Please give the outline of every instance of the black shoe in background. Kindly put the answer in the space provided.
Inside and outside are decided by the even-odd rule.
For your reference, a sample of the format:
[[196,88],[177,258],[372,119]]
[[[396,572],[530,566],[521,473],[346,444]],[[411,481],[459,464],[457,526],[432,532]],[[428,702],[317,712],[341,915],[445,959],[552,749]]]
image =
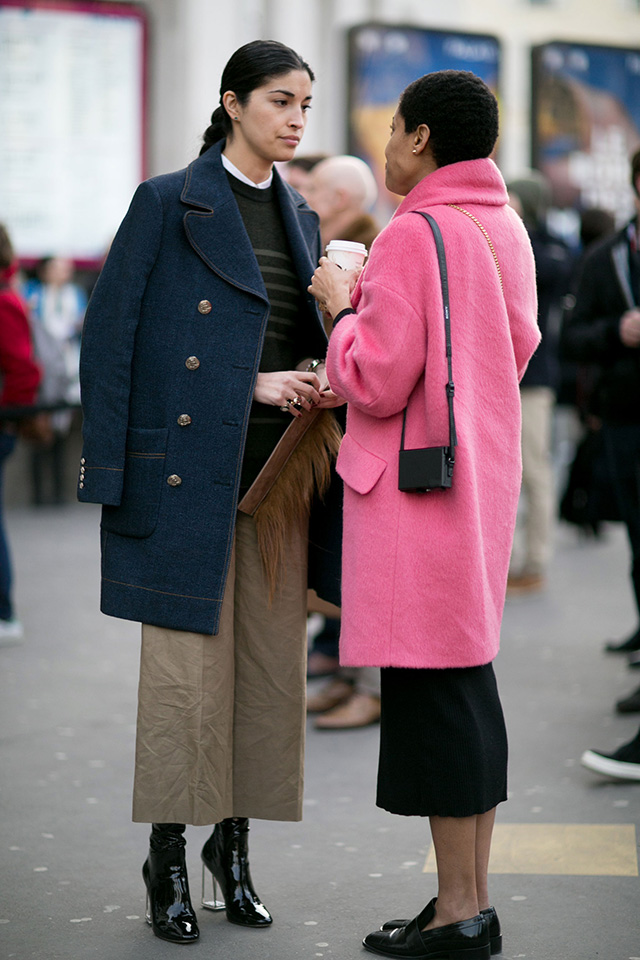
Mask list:
[[639,687],[625,698],[622,699],[616,703],[615,708],[618,713],[631,713],[640,712],[640,687]]
[[626,640],[620,642],[608,641],[605,644],[605,651],[612,653],[633,653],[640,650],[640,630],[639,630]]

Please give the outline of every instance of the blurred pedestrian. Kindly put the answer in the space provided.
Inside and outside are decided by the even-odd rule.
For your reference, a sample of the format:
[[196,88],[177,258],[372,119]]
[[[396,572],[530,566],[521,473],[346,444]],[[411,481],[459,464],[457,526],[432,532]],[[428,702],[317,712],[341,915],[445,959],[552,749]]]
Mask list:
[[535,592],[544,587],[553,547],[553,524],[555,513],[555,493],[551,454],[552,430],[556,388],[559,374],[558,337],[563,297],[568,291],[573,261],[573,256],[567,244],[549,232],[545,222],[551,201],[551,188],[547,179],[535,170],[526,176],[510,181],[507,186],[512,205],[517,201],[516,209],[521,215],[530,239],[535,259],[538,303],[538,322],[542,339],[520,383],[522,411],[522,485],[521,504],[524,508],[524,522],[522,526],[522,560],[513,560],[507,588],[508,595]]
[[[64,257],[48,256],[38,262],[35,278],[27,282],[24,292],[29,308],[36,351],[43,370],[43,377],[39,399],[42,403],[76,406],[80,403],[79,370],[80,339],[87,299],[84,290],[74,282],[74,269],[72,261]],[[61,504],[66,501],[65,483],[67,443],[71,428],[73,415],[72,409],[60,409],[51,414],[52,437],[49,443],[34,444],[31,455],[32,499],[33,505]]]
[[[381,228],[369,211],[375,206],[378,193],[374,175],[366,163],[357,156],[341,155],[328,158],[315,165],[310,175],[307,187],[307,197],[311,207],[319,214],[323,246],[335,239],[362,243],[369,249]],[[363,728],[380,720],[380,671],[373,667],[351,668],[344,667],[333,671],[332,679],[320,690],[307,696],[307,711],[317,715],[314,725],[317,729],[332,730]],[[339,638],[339,621],[327,618],[324,628],[315,639],[309,655],[308,676],[317,675],[322,668],[327,666],[327,655],[335,654],[337,665]],[[335,637],[335,648],[328,652],[327,644],[331,637]]]
[[[640,621],[640,216],[640,149],[631,158],[631,183],[634,191],[637,215],[613,236],[601,242],[586,255],[575,294],[575,302],[562,328],[562,350],[566,356],[579,362],[598,364],[599,375],[593,391],[592,410],[602,420],[602,436],[621,520],[625,524],[631,551],[631,578],[638,619]],[[608,641],[606,646],[607,651],[627,653],[640,650],[640,622],[623,641]]]
[[[498,135],[498,103],[488,87],[471,72],[449,70],[428,74],[409,85],[401,96],[386,151],[386,187],[404,198],[388,226],[379,234],[353,294],[348,273],[323,258],[310,288],[335,320],[326,361],[330,382],[348,401],[347,429],[336,466],[345,483],[341,663],[382,667],[381,736],[377,804],[395,814],[429,817],[438,873],[438,894],[413,921],[392,921],[363,940],[367,950],[389,958],[486,956],[501,949],[498,916],[488,900],[487,873],[496,805],[507,798],[507,738],[492,662],[497,653],[521,474],[519,379],[538,343],[534,259],[522,221],[509,206],[504,180],[490,157]],[[400,491],[397,466],[401,441],[408,452],[429,446],[434,453],[414,457],[440,469],[414,479],[419,492]],[[429,213],[443,234],[447,266],[454,384],[448,368],[440,261],[432,232],[421,213]],[[455,431],[449,405],[455,391]],[[451,490],[446,486],[455,459]]]
[[[619,519],[600,434],[601,420],[592,410],[593,392],[601,371],[596,363],[579,363],[566,357],[561,346],[559,351],[560,377],[556,409],[556,426],[561,437],[559,488],[560,492],[559,516],[589,536],[600,537],[602,521]],[[588,208],[580,213],[580,249],[573,270],[570,292],[565,299],[565,314],[571,310],[575,299],[573,292],[581,274],[584,259],[594,244],[615,232],[615,218],[609,211],[602,208]],[[560,338],[562,344],[562,324]]]
[[[0,396],[0,408],[30,407],[34,402],[41,376],[40,371],[34,360],[28,319],[24,302],[18,292],[16,280],[17,264],[8,232],[4,225],[0,224],[0,370],[2,377],[2,386]],[[3,477],[5,461],[14,449],[18,438],[17,419],[3,419],[0,409],[0,646],[19,642],[23,636],[23,626],[15,616],[12,595],[12,566],[3,515]]]
[[[142,870],[148,896],[148,921],[157,937],[181,944],[199,939],[185,864],[185,824],[216,824],[200,855],[214,882],[214,901],[203,899],[203,906],[217,910],[215,884],[219,884],[229,922],[264,929],[273,919],[252,886],[248,857],[249,817],[289,821],[301,819],[306,645],[308,514],[315,483],[329,476],[329,464],[339,438],[329,408],[341,402],[328,388],[324,362],[326,336],[316,306],[306,289],[319,253],[318,217],[274,169],[274,162],[291,160],[305,131],[314,75],[296,52],[278,42],[254,41],[236,50],[223,71],[219,98],[199,156],[188,168],[141,183],[114,241],[87,311],[81,362],[85,439],[77,494],[80,500],[102,503],[102,609],[106,614],[143,622],[133,820],[152,823],[149,854]],[[237,509],[291,424],[313,421],[254,516]]]
[[339,155],[322,160],[311,171],[307,188],[307,198],[310,205],[319,214],[323,246],[335,239],[364,243],[368,250],[381,228],[371,213],[377,201],[378,191],[374,175],[366,163],[356,156]]
[[310,179],[311,172],[316,165],[328,156],[324,153],[297,156],[280,167],[284,179],[306,199],[308,200],[307,192]]

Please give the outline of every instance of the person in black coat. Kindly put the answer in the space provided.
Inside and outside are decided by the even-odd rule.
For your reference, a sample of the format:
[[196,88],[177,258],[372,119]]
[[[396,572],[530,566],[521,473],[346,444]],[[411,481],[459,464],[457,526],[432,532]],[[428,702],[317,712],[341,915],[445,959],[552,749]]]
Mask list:
[[[621,518],[626,525],[632,556],[631,579],[640,621],[640,426],[640,257],[638,252],[640,232],[640,150],[632,158],[632,184],[635,192],[638,215],[611,237],[596,245],[585,258],[575,294],[575,301],[563,325],[561,347],[563,355],[578,362],[598,364],[599,373],[592,394],[591,411],[603,421],[603,438]],[[607,644],[607,649],[614,652],[640,651],[640,623],[625,641]]]

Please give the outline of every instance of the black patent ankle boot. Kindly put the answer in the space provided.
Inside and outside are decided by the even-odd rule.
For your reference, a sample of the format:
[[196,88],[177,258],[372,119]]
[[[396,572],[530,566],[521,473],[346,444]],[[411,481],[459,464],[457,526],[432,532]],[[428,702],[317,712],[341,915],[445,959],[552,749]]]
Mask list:
[[[211,836],[204,846],[201,855],[203,863],[203,893],[202,904],[205,908],[215,910],[225,908],[228,921],[241,925],[258,928],[272,924],[272,917],[257,895],[253,887],[249,868],[248,845],[249,821],[245,818],[229,818],[217,823]],[[205,867],[209,870],[213,878],[214,896],[212,901],[205,900]],[[220,887],[223,903],[217,900],[216,883]]]
[[176,943],[195,942],[199,937],[197,922],[190,900],[185,854],[186,841],[184,837],[185,825],[172,823],[152,824],[149,855],[142,869],[143,877],[147,890],[147,902],[146,919],[157,937]]

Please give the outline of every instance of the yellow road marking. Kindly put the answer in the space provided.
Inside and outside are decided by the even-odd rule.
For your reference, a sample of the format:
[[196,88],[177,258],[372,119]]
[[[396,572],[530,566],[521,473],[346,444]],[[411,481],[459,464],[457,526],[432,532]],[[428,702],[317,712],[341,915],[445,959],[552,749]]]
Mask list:
[[[497,824],[494,831],[489,873],[497,874],[563,875],[586,876],[638,876],[637,842],[635,824],[606,825],[578,824]],[[422,872],[436,873],[435,853],[432,846]]]

